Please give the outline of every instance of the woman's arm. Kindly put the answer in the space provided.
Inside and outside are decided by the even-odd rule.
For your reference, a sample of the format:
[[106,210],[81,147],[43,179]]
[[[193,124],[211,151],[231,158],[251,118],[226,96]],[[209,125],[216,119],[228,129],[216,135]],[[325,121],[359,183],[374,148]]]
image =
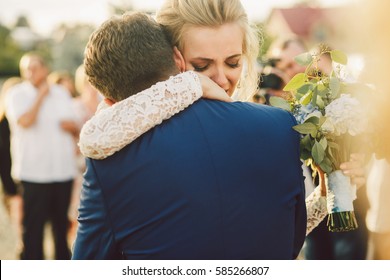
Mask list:
[[305,200],[306,204],[307,214],[307,223],[306,236],[316,227],[317,227],[327,215],[328,214],[327,210],[327,206],[326,197],[321,194],[321,187],[319,186],[315,188],[315,189]]
[[227,101],[231,100],[226,93],[207,77],[188,71],[172,77],[169,80],[155,84],[154,86],[115,104],[110,107],[103,108],[92,118],[84,125],[80,133],[79,147],[81,152],[84,156],[96,159],[103,159],[120,150],[146,132],[150,129],[183,110],[197,100],[202,97],[202,89],[204,93],[204,97]]

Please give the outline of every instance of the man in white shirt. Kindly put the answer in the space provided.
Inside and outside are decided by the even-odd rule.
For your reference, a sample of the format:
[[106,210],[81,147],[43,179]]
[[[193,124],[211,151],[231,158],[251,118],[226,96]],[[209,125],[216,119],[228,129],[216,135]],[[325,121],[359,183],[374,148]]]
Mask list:
[[21,259],[43,259],[43,239],[44,225],[47,220],[51,221],[54,235],[56,259],[70,259],[70,253],[67,242],[67,232],[68,220],[67,216],[73,180],[76,174],[75,157],[75,148],[73,136],[79,132],[74,119],[70,94],[63,88],[55,85],[50,86],[47,82],[48,68],[43,58],[35,53],[28,53],[21,58],[20,65],[21,76],[26,81],[10,89],[6,102],[6,114],[10,123],[11,135],[11,150],[13,162],[12,173],[14,178],[21,181],[23,188],[23,198],[24,204],[23,213],[23,240],[24,246]]

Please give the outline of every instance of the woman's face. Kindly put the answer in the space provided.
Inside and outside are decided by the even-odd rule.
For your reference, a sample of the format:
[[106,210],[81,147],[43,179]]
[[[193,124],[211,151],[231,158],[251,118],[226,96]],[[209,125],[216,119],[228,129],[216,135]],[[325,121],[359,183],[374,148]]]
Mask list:
[[231,96],[235,89],[240,78],[242,70],[243,48],[242,50],[243,40],[243,33],[238,24],[232,23],[228,23],[216,28],[204,27],[188,27],[183,36],[183,48],[182,53],[185,63],[186,70],[193,70],[201,73],[209,77],[227,92]]

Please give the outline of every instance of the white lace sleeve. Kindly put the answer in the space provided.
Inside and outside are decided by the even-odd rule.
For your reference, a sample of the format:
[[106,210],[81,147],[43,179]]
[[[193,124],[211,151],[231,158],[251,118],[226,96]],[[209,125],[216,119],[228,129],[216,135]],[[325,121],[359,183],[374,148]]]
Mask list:
[[308,235],[327,215],[328,214],[326,205],[327,205],[325,196],[321,196],[321,189],[318,185],[315,189],[306,199],[307,217],[307,226],[306,235]]
[[166,81],[157,83],[150,88],[131,96],[126,99],[116,103],[112,107],[103,108],[93,117],[85,123],[80,133],[80,139],[78,144],[83,155],[94,159],[103,159],[115,153],[164,120],[168,119],[183,110],[197,100],[202,97],[202,90],[199,78],[194,72],[189,71],[171,77]]

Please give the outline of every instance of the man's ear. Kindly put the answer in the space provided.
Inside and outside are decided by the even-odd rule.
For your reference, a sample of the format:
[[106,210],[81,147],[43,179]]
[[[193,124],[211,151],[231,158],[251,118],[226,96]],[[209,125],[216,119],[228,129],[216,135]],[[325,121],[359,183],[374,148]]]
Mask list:
[[104,102],[109,106],[111,106],[116,103],[116,102],[108,98],[104,98]]
[[174,60],[176,64],[180,71],[180,72],[184,72],[185,70],[185,62],[183,57],[181,53],[176,46],[173,48],[174,56]]

